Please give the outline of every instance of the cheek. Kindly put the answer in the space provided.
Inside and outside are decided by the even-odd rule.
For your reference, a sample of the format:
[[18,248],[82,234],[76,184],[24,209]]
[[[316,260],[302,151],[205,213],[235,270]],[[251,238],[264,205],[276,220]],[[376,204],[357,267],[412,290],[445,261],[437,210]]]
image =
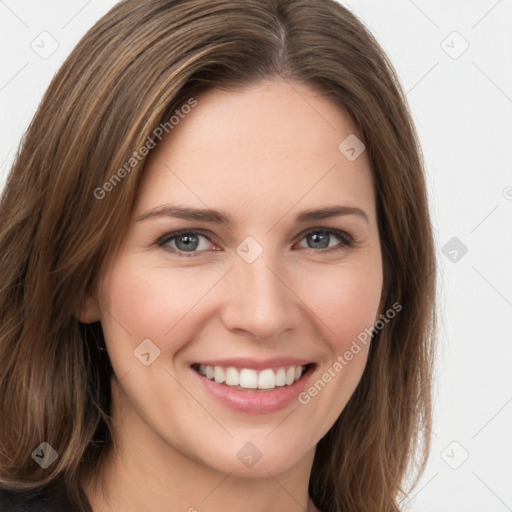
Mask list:
[[367,361],[368,352],[371,341],[370,328],[375,324],[382,290],[382,268],[377,260],[375,264],[355,265],[344,264],[315,274],[314,282],[304,286],[302,292],[304,297],[309,297],[307,304],[318,319],[317,325],[321,332],[326,349],[317,376],[298,398],[299,402],[310,415],[318,419],[314,426],[315,434],[318,440],[327,432],[342,412],[359,383]]
[[[161,351],[176,352],[191,334],[190,318],[194,318],[194,329],[199,328],[200,318],[194,317],[194,312],[201,310],[201,302],[225,274],[225,268],[205,266],[202,271],[195,267],[174,269],[170,268],[144,266],[136,257],[129,257],[116,264],[104,280],[102,290],[102,307],[106,312],[102,319],[105,336],[117,345],[131,344],[132,350],[145,339],[150,338]],[[316,320],[322,336],[337,353],[343,353],[357,335],[373,325],[377,317],[382,285],[382,272],[379,264],[362,263],[363,258],[356,264],[345,263],[338,265],[327,265],[323,268],[317,268],[312,279],[310,271],[296,274],[293,287],[297,295],[312,313],[311,318]]]
[[205,271],[200,273],[192,268],[175,269],[143,266],[136,258],[127,258],[112,269],[109,275],[104,279],[102,289],[102,308],[107,312],[103,315],[102,323],[106,337],[119,345],[119,340],[130,339],[134,349],[143,340],[149,338],[162,350],[177,350],[176,341],[184,337],[178,334],[187,327],[187,322],[195,307],[206,295],[218,280],[221,274]]
[[307,297],[305,302],[319,320],[318,324],[332,348],[338,353],[343,352],[360,333],[373,326],[377,318],[382,289],[382,271],[380,265],[348,265],[331,268],[323,272],[316,272],[314,279],[305,280],[302,285],[300,297]]

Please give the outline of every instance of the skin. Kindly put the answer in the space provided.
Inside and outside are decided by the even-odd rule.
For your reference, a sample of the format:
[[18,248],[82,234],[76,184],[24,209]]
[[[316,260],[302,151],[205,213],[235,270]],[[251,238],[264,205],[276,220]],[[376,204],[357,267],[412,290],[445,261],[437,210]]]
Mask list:
[[[82,322],[101,321],[114,373],[112,384],[114,433],[118,449],[109,453],[99,473],[83,479],[83,487],[95,511],[169,511],[227,512],[243,510],[252,512],[317,510],[309,499],[307,489],[316,446],[341,413],[360,380],[367,360],[368,344],[306,406],[298,402],[268,414],[241,413],[228,408],[203,389],[190,365],[201,360],[240,356],[262,359],[280,356],[301,357],[317,363],[309,382],[315,383],[366,327],[370,328],[378,318],[383,281],[381,252],[371,168],[366,153],[350,162],[337,147],[350,133],[360,136],[346,113],[314,89],[301,83],[268,80],[236,93],[214,90],[197,97],[198,104],[151,152],[123,246],[103,273],[98,287],[79,317]],[[233,226],[165,217],[136,220],[142,213],[166,203],[221,210],[233,217]],[[205,229],[210,240],[201,237],[193,258],[178,255],[177,239],[160,248],[155,242],[164,235],[182,229]],[[360,215],[346,215],[299,224],[294,219],[300,212],[330,205],[356,206],[366,212],[368,223]],[[315,245],[304,231],[330,227],[347,233],[358,241],[349,247],[333,234],[328,241],[330,252]],[[149,366],[142,365],[132,352],[148,337],[160,349],[160,356]],[[235,250],[248,235],[254,238],[264,251],[249,265]],[[263,456],[252,468],[245,467],[235,455],[248,441],[255,445]]]

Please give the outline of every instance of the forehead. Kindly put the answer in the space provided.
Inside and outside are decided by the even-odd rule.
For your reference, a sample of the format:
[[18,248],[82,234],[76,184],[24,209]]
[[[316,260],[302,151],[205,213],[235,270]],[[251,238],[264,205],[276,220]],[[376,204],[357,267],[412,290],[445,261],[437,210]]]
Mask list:
[[359,203],[372,211],[374,200],[371,169],[365,151],[355,161],[350,161],[339,149],[340,144],[351,134],[360,137],[347,113],[338,105],[325,98],[318,90],[302,84],[280,81],[260,83],[236,92],[214,89],[196,97],[197,105],[177,123],[152,152],[146,164],[136,211],[177,200],[199,207],[220,206],[224,210],[226,202],[236,207],[260,209],[290,208],[304,198],[303,206],[317,206],[321,203]]

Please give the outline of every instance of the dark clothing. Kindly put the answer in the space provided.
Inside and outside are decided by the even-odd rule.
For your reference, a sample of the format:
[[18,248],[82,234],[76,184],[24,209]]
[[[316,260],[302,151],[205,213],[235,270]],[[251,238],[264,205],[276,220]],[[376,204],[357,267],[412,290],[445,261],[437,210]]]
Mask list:
[[[67,500],[65,496],[53,489],[48,487],[38,491],[26,492],[16,492],[0,487],[0,512],[75,512],[79,509]],[[88,503],[88,512],[93,512]]]

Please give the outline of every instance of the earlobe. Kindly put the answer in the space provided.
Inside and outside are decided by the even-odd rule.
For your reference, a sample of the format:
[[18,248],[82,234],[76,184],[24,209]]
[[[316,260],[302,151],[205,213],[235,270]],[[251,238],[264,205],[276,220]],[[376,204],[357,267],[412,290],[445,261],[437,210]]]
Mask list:
[[88,293],[86,293],[85,300],[82,307],[79,312],[75,315],[80,322],[88,324],[95,322],[100,320],[100,312],[98,304],[95,298]]

